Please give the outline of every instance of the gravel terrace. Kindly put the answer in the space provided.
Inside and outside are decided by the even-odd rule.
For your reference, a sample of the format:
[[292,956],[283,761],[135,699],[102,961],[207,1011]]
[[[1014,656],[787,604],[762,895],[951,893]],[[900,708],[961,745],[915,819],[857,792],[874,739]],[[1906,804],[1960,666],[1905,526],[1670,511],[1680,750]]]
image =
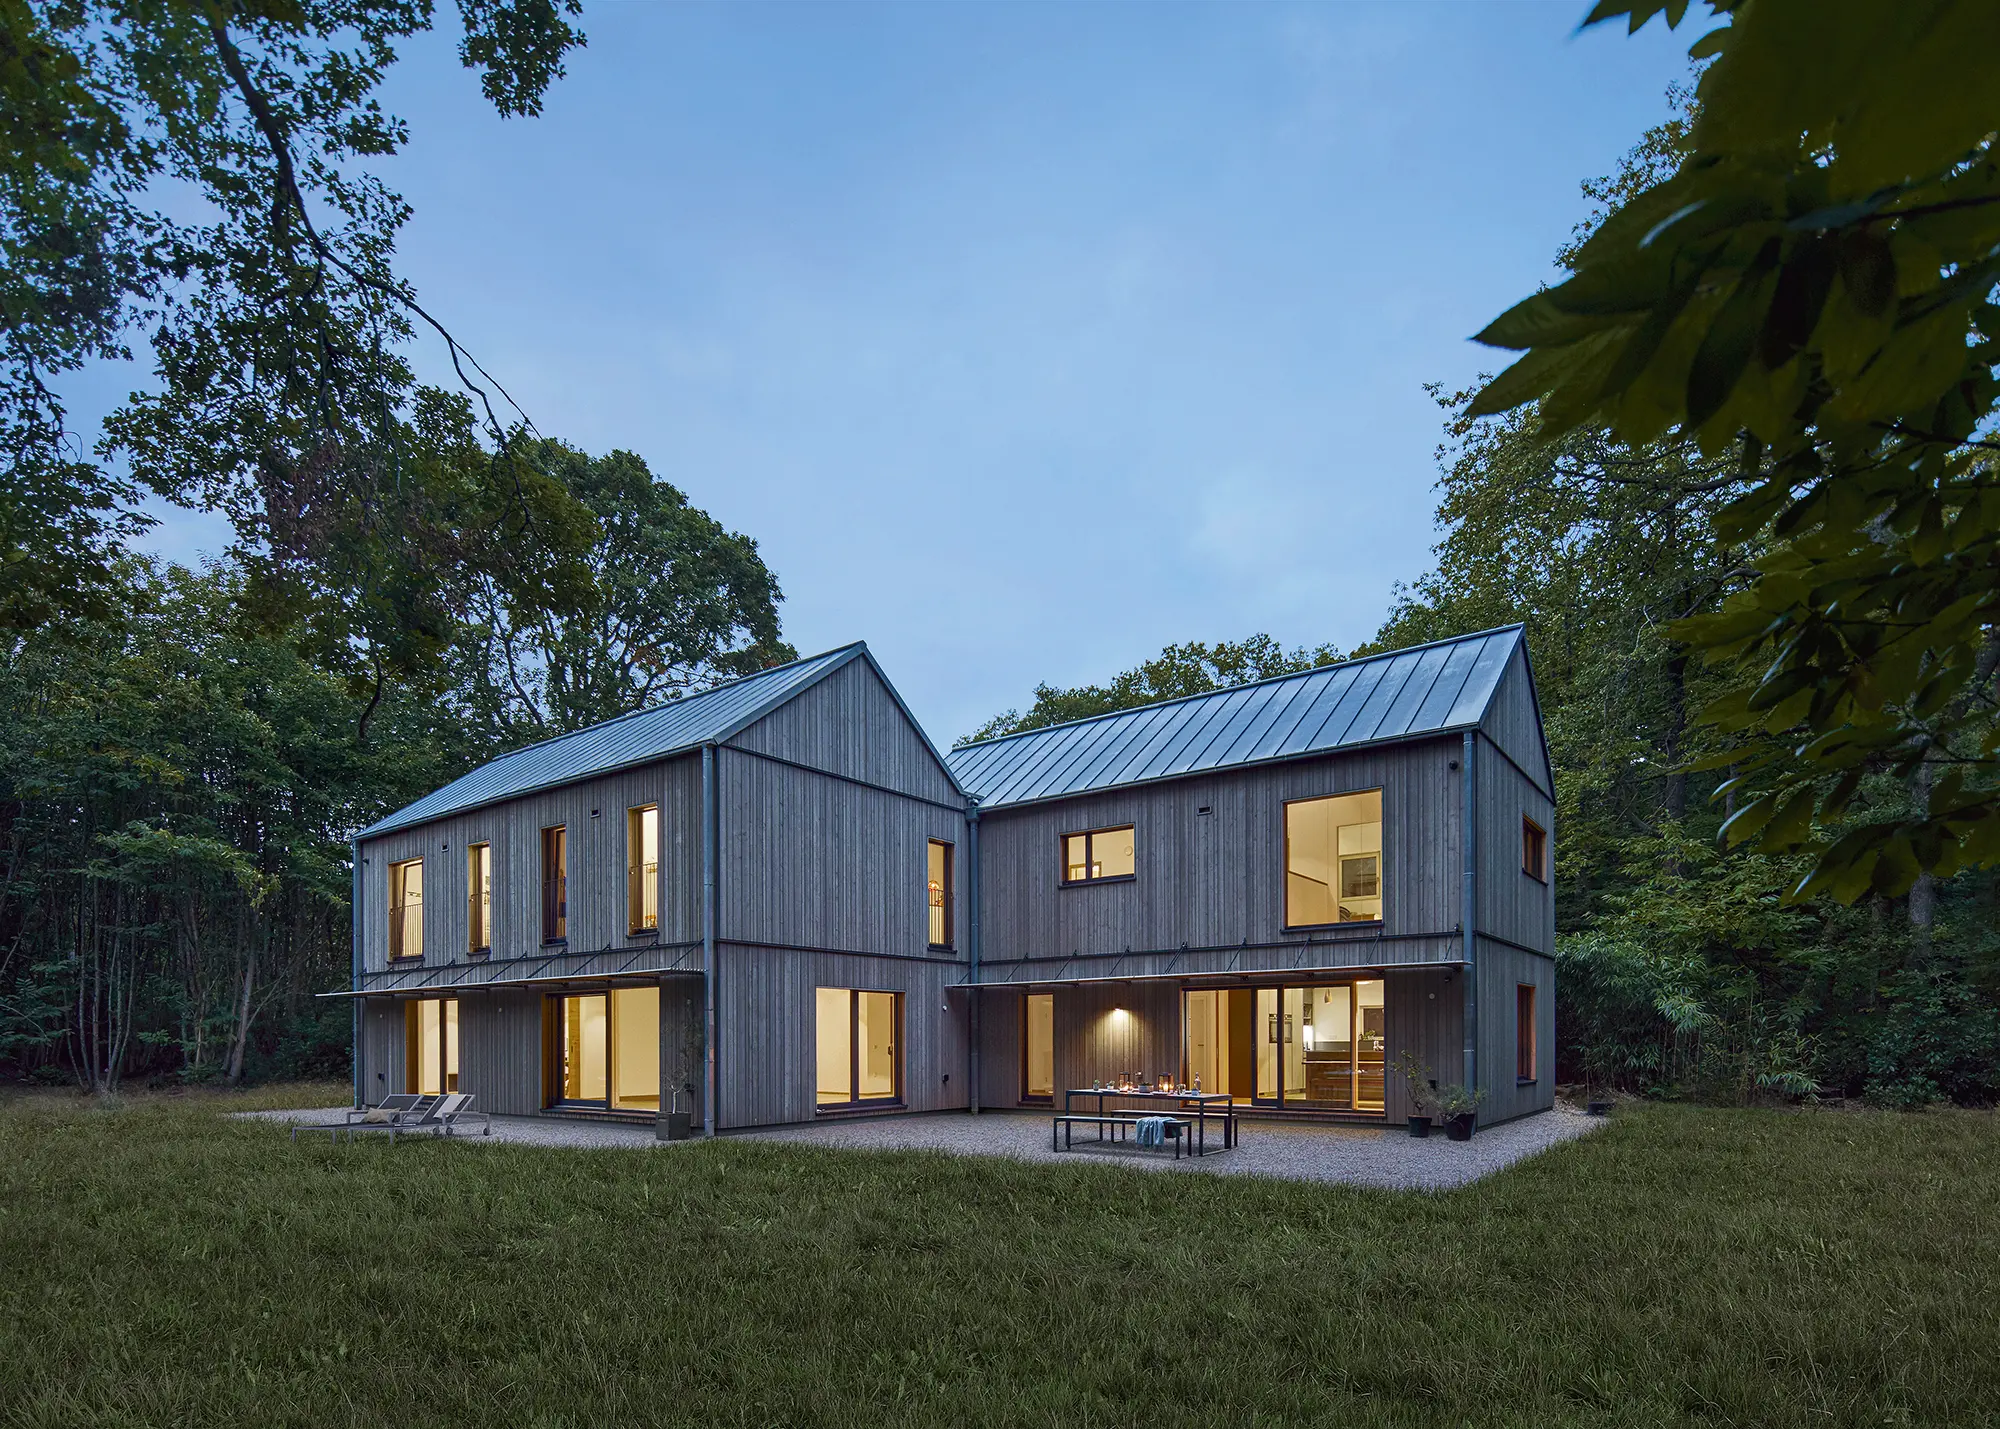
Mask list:
[[[1243,1175],[1382,1188],[1438,1190],[1465,1185],[1600,1127],[1604,1121],[1560,1108],[1479,1131],[1469,1143],[1452,1143],[1439,1132],[1421,1141],[1397,1129],[1244,1122],[1238,1147],[1198,1159],[1078,1138],[1072,1151],[1051,1152],[1048,1114],[1005,1112],[913,1115],[790,1127],[740,1134],[745,1138],[865,1151],[925,1150],[964,1155],[997,1155],[1025,1161],[1113,1163],[1140,1170]],[[491,1137],[465,1136],[467,1144],[507,1143],[587,1149],[671,1148],[646,1127],[597,1123],[557,1117],[495,1117]],[[345,1108],[238,1113],[283,1124],[339,1120]]]

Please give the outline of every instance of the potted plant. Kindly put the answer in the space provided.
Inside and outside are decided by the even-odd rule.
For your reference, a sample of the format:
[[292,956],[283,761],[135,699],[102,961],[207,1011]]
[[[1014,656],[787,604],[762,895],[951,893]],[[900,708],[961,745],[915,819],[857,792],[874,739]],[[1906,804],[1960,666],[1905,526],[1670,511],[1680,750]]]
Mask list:
[[1486,1095],[1484,1089],[1472,1090],[1458,1084],[1450,1084],[1439,1089],[1436,1095],[1435,1105],[1444,1123],[1448,1139],[1456,1141],[1470,1141],[1474,1129],[1477,1108]]
[[1434,1115],[1438,1112],[1434,1079],[1425,1065],[1408,1050],[1403,1050],[1396,1060],[1396,1069],[1405,1080],[1410,1111],[1408,1119],[1409,1135],[1423,1139],[1429,1136]]
[[695,1102],[695,1075],[702,1058],[701,1020],[699,1008],[690,997],[684,1004],[680,1024],[682,1034],[677,1051],[673,1090],[667,1108],[658,1119],[655,1134],[661,1139],[676,1141],[690,1139],[692,1135],[692,1112]]
[[1601,1039],[1585,1047],[1584,1061],[1587,1115],[1601,1117],[1609,1114],[1614,1106],[1609,1093],[1610,1073],[1615,1055],[1613,1045]]

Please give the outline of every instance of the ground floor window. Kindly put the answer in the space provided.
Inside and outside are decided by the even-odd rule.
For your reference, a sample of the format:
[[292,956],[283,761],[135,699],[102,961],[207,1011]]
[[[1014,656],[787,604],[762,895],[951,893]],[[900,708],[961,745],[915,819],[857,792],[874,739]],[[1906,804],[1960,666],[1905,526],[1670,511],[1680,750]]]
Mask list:
[[1188,990],[1183,996],[1185,1061],[1182,1075],[1186,1083],[1256,1104],[1375,1114],[1384,1111],[1386,1044],[1384,983],[1378,978],[1348,982],[1280,987]]
[[1054,1089],[1053,1020],[1054,998],[1052,994],[1027,994],[1023,1000],[1022,1042],[1023,1054],[1023,1100],[1052,1101]]
[[1517,1082],[1531,1082],[1537,1079],[1535,997],[1535,989],[1533,985],[1519,984],[1517,990]]
[[459,1003],[457,999],[423,999],[406,1003],[406,1087],[409,1092],[425,1095],[457,1093],[459,1080]]
[[901,1023],[901,994],[854,989],[821,987],[816,990],[816,1033],[817,1105],[824,1110],[870,1102],[893,1102],[902,1100]]
[[559,1105],[656,1112],[660,1105],[659,988],[647,986],[552,998],[549,1005],[552,1082],[550,1103]]

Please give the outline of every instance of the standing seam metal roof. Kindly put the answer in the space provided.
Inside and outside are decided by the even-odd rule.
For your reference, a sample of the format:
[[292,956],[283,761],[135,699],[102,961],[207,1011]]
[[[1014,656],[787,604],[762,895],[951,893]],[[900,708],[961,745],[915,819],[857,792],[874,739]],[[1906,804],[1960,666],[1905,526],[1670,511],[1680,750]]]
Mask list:
[[365,839],[430,820],[674,754],[728,738],[866,650],[858,643],[757,673],[708,690],[506,753],[362,830],[355,838]]
[[946,756],[956,780],[988,809],[1215,769],[1467,728],[1482,720],[1512,654],[1525,637],[1518,624],[1258,682],[962,746]]

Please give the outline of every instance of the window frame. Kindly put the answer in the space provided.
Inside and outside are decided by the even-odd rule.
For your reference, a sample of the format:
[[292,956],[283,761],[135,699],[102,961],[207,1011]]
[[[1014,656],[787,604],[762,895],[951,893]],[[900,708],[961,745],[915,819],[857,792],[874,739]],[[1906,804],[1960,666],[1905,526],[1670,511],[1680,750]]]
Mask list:
[[1546,829],[1530,817],[1524,815],[1522,821],[1522,869],[1526,875],[1545,885],[1548,881],[1548,837]]
[[1516,1011],[1516,1086],[1532,1085],[1538,1081],[1539,1058],[1538,1031],[1536,1024],[1537,988],[1534,984],[1517,983]]
[[[1091,886],[1136,881],[1137,855],[1136,821],[1117,825],[1068,831],[1058,834],[1058,866],[1060,873],[1060,886],[1065,888]],[[1099,835],[1132,832],[1134,872],[1127,874],[1088,876],[1078,879],[1069,878],[1070,865],[1067,854],[1067,841],[1075,837],[1086,838],[1084,867],[1087,869],[1100,861],[1095,858],[1095,840]]]
[[[626,934],[628,938],[655,938],[659,937],[660,903],[659,893],[661,828],[659,804],[655,801],[627,807],[626,834],[627,892],[626,897]],[[650,811],[654,820],[654,861],[650,880],[653,886],[654,924],[648,928],[643,924],[645,883],[642,874],[645,864],[634,862],[635,853],[643,856],[643,815]]]
[[[654,1107],[620,1105],[617,1071],[620,1032],[619,993],[653,991],[658,998],[654,1022],[656,1033],[664,1013],[664,996],[658,983],[626,981],[606,984],[573,986],[567,990],[543,996],[543,1109],[590,1115],[602,1114],[622,1117],[653,1116],[666,1107],[669,1100],[662,1077],[657,1084]],[[605,1029],[602,1071],[605,1093],[602,1098],[567,1098],[563,1082],[564,1002],[587,997],[603,997],[605,1004]],[[657,1071],[659,1050],[656,1044],[652,1061]]]
[[[423,857],[390,861],[387,868],[388,886],[388,919],[385,961],[389,966],[418,963],[423,960],[426,929],[423,917]],[[411,905],[418,910],[417,948],[413,953],[405,949],[404,914]],[[408,902],[405,871],[413,866],[418,870],[418,891],[414,906]]]
[[[824,985],[824,990],[845,992],[848,996],[848,1066],[849,1095],[845,1101],[827,1102],[819,1100],[820,1089],[815,1085],[815,1115],[842,1115],[860,1112],[903,1108],[906,1104],[905,1048],[906,1000],[904,993],[893,989]],[[865,994],[891,997],[893,1006],[894,1039],[892,1044],[893,1092],[888,1096],[860,1097],[862,1051],[859,1024],[861,997]],[[815,985],[815,1006],[822,986]],[[817,1031],[815,1027],[815,1067],[817,1063]]]
[[[568,943],[567,915],[567,824],[560,823],[542,827],[540,856],[541,942],[544,947]],[[559,842],[561,846],[558,866],[552,879],[551,854]],[[552,899],[551,890],[559,880],[560,888]]]
[[[1341,928],[1385,929],[1388,903],[1386,869],[1387,825],[1383,785],[1298,797],[1281,801],[1279,814],[1282,855],[1280,870],[1281,929],[1285,932],[1307,932]],[[1377,795],[1379,823],[1383,830],[1380,847],[1376,850],[1378,896],[1383,905],[1383,914],[1375,918],[1313,923],[1292,923],[1290,906],[1291,846],[1289,809],[1294,805],[1371,794]],[[1332,892],[1335,911],[1340,907],[1337,885]],[[1334,874],[1337,879],[1339,854],[1336,846]]]
[[[492,857],[490,840],[476,840],[466,844],[467,855],[468,959],[482,959],[490,956],[492,948]],[[483,856],[484,868],[479,867]]]
[[[1052,1106],[1054,1099],[1054,993],[1023,993],[1021,1005],[1020,1065],[1020,1102],[1025,1105]],[[1030,1042],[1030,1030],[1032,1019],[1029,1013],[1029,1005],[1036,997],[1047,997],[1050,1002],[1050,1020],[1051,1088],[1048,1094],[1034,1093],[1029,1088],[1031,1047]]]
[[[955,949],[955,845],[950,841],[934,838],[926,838],[926,947],[936,952]],[[941,887],[932,883],[929,876],[930,854],[933,849],[943,849],[943,875]],[[942,941],[931,939],[931,911],[941,907]]]
[[457,997],[418,997],[405,1000],[405,1093],[420,1093],[422,1062],[420,1029],[423,1005],[430,1003],[438,1004],[439,1036],[438,1094],[452,1094],[459,1091],[463,1025],[461,1003]]

